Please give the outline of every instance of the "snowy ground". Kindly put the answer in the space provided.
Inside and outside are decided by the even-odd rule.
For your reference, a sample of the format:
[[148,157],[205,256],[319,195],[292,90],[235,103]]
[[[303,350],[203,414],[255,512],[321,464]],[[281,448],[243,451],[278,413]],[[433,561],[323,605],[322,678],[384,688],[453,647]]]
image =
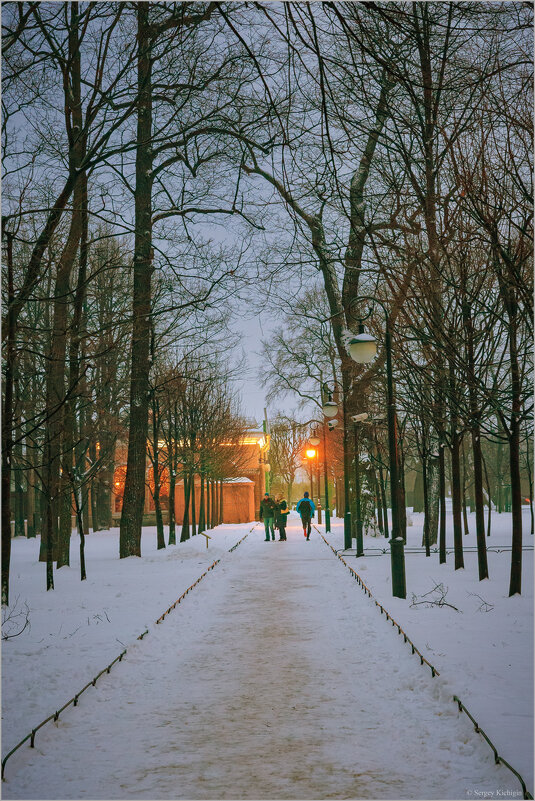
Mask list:
[[[258,526],[234,552],[227,552],[252,526],[219,526],[206,550],[204,537],[157,552],[154,529],[143,532],[143,559],[118,560],[118,530],[90,535],[87,545],[87,582],[79,582],[76,537],[72,545],[73,567],[55,572],[55,592],[44,593],[44,565],[38,563],[38,540],[13,540],[12,602],[29,605],[31,629],[3,644],[3,755],[127,647],[127,656],[82,696],[80,704],[37,732],[35,751],[25,745],[7,762],[3,798],[283,799],[372,798],[521,798],[518,780],[504,768],[495,766],[490,749],[450,699],[457,693],[502,753],[533,788],[532,662],[533,554],[525,552],[523,597],[507,598],[510,553],[489,554],[491,580],[479,583],[474,555],[467,555],[465,571],[438,565],[438,555],[406,554],[408,601],[391,598],[389,555],[345,557],[442,675],[434,680],[315,532],[310,543],[305,542],[293,515],[287,543],[266,543]],[[449,588],[445,599],[460,610],[410,605],[413,592],[419,597],[440,582]],[[158,627],[153,623],[218,557],[221,562]],[[510,515],[494,515],[495,529],[488,545],[509,544]],[[328,539],[337,550],[343,545],[342,525],[337,520]],[[415,515],[408,543],[420,544],[421,519]],[[366,538],[366,549],[385,547],[383,539]],[[140,642],[135,638],[148,627],[150,633]]]

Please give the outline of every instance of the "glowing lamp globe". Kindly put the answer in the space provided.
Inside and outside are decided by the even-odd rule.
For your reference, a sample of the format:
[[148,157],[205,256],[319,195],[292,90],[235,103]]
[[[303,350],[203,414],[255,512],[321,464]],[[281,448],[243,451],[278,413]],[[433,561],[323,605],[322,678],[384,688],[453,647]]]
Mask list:
[[349,352],[351,357],[355,362],[363,364],[372,361],[376,354],[377,350],[377,344],[376,340],[371,334],[361,333],[352,338],[349,343]]
[[306,452],[306,456],[310,459],[314,458],[316,454],[316,451],[313,449],[307,449]]

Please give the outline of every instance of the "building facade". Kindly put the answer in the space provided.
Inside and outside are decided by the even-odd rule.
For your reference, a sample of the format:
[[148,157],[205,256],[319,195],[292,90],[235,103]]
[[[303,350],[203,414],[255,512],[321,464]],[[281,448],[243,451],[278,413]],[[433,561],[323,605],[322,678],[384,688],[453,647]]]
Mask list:
[[[268,457],[270,436],[261,429],[253,428],[247,431],[239,445],[240,453],[239,462],[241,475],[224,479],[222,485],[222,515],[224,523],[240,523],[257,520],[259,513],[260,503],[269,481],[269,469]],[[126,443],[119,443],[116,450],[115,466],[112,499],[112,516],[116,525],[120,520],[126,474],[127,448]],[[152,468],[147,456],[146,472],[144,524],[155,524],[155,507],[151,484],[154,488]],[[164,516],[164,521],[167,521],[169,502],[169,477],[165,467],[161,474],[160,502]],[[183,481],[178,481],[175,490],[175,519],[178,524],[183,522],[185,503]],[[195,476],[195,517],[198,522],[201,482],[200,476]]]

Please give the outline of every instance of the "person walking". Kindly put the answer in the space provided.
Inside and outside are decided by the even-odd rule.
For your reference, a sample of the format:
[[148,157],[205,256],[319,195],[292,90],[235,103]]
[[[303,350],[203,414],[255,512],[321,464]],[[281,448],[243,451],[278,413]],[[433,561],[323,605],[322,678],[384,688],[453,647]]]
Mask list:
[[277,510],[277,506],[274,500],[270,497],[268,492],[266,492],[260,504],[260,520],[264,522],[265,530],[265,541],[270,541],[270,532],[272,540],[275,540],[274,523],[275,514]]
[[287,541],[286,532],[287,518],[290,511],[285,500],[278,500],[277,505],[277,509],[275,517],[275,526],[279,531],[279,541]]
[[295,510],[300,514],[302,522],[304,534],[307,540],[310,540],[311,526],[311,520],[315,512],[315,504],[309,496],[309,492],[305,490],[304,496],[298,503]]

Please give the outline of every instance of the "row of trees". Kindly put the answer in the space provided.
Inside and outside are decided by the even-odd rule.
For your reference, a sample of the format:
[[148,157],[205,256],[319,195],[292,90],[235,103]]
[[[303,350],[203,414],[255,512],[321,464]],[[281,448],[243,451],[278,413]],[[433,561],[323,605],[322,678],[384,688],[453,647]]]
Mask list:
[[[227,375],[219,373],[216,365],[210,367],[208,359],[192,363],[187,359],[178,366],[168,365],[166,369],[156,375],[156,382],[152,388],[149,415],[149,455],[152,468],[151,492],[154,502],[156,517],[158,548],[165,547],[164,524],[160,497],[165,484],[169,528],[168,544],[176,544],[175,505],[177,480],[183,480],[184,510],[180,541],[185,541],[190,537],[222,522],[223,508],[223,496],[222,483],[225,478],[241,476],[247,466],[245,450],[241,447],[248,425],[236,403]],[[199,519],[196,518],[196,477],[200,478]]]
[[[400,431],[417,444],[426,480],[429,537],[433,538],[445,479],[445,450],[450,454],[458,542],[458,437],[469,438],[474,476],[481,578],[485,571],[481,519],[481,440],[492,439],[508,449],[513,515],[511,593],[520,591],[521,541],[521,458],[530,422],[531,251],[531,8],[526,4],[353,3],[319,4],[105,3],[9,4],[3,16],[4,255],[3,598],[7,599],[13,466],[26,458],[28,433],[38,437],[42,514],[48,560],[48,586],[52,586],[52,554],[60,541],[62,484],[80,468],[90,426],[110,413],[128,430],[128,452],[120,540],[120,556],[140,555],[149,417],[161,428],[158,353],[175,348],[179,354],[225,352],[231,341],[224,333],[231,312],[247,294],[252,312],[265,306],[266,293],[256,291],[259,274],[268,290],[270,310],[300,310],[303,380],[309,378],[310,332],[324,344],[322,374],[339,387],[343,408],[343,464],[349,472],[352,446],[350,414],[383,404],[382,358],[366,371],[356,369],[347,352],[347,333],[369,310],[360,293],[383,301],[394,343]],[[43,400],[34,411],[24,408],[25,388],[35,373]],[[95,447],[89,477],[96,481],[110,468]],[[376,308],[367,321],[381,340],[386,322]],[[97,254],[104,245],[119,261],[96,268]],[[127,389],[105,397],[115,378]],[[279,362],[279,388],[288,380]]]
[[31,495],[37,487],[40,518],[31,521],[30,532],[40,526],[47,565],[47,588],[53,587],[52,564],[68,564],[72,492],[83,513],[88,483],[97,490],[90,494],[96,526],[109,524],[112,454],[118,436],[128,438],[128,460],[121,527],[120,555],[139,554],[145,489],[149,406],[156,393],[150,377],[155,355],[151,345],[194,356],[206,345],[214,359],[233,343],[222,338],[228,316],[224,303],[236,293],[241,261],[192,223],[209,216],[240,215],[239,197],[229,203],[218,174],[232,155],[232,141],[260,124],[252,95],[247,119],[231,108],[238,91],[247,94],[256,67],[240,57],[242,49],[214,4],[73,4],[16,4],[3,15],[4,198],[3,239],[5,250],[3,469],[3,602],[8,599],[12,470],[14,464],[19,529],[22,472]]
[[[321,370],[338,382],[344,402],[345,470],[353,459],[351,413],[384,414],[384,354],[369,371],[353,367],[347,352],[345,326],[354,330],[360,318],[367,318],[370,330],[384,343],[386,325],[392,334],[402,456],[413,449],[423,475],[427,544],[436,540],[440,518],[441,561],[445,559],[446,451],[449,458],[457,568],[462,566],[462,521],[461,458],[463,440],[470,451],[463,463],[471,469],[476,520],[480,579],[487,577],[484,514],[484,450],[508,449],[507,485],[511,494],[513,546],[509,594],[521,590],[522,468],[531,492],[532,363],[532,291],[531,80],[531,13],[528,7],[418,4],[387,6],[341,4],[321,10],[290,6],[269,17],[286,42],[291,29],[302,44],[300,83],[318,96],[317,127],[305,126],[284,173],[253,164],[250,171],[273,187],[295,222],[296,235],[306,242],[322,276],[318,283],[328,307],[313,290],[304,296],[298,321],[306,319],[306,326],[288,336],[278,334],[266,343],[266,358],[273,354],[273,367],[293,353],[295,371],[288,386],[301,397],[319,401]],[[310,344],[303,360],[305,330]],[[327,338],[324,322],[333,321]]]

